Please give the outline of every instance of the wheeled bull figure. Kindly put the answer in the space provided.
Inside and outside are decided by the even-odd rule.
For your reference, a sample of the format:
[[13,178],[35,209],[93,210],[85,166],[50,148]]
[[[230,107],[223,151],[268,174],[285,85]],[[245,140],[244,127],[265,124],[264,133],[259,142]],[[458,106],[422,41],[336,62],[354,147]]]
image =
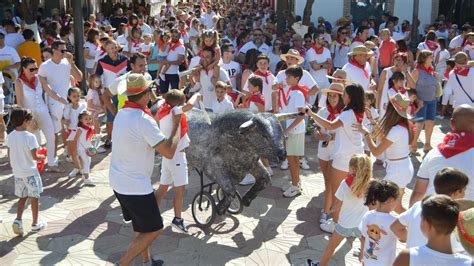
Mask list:
[[295,113],[289,114],[254,113],[245,110],[235,111],[219,115],[209,114],[212,124],[208,124],[207,114],[197,110],[193,110],[187,113],[187,119],[189,128],[188,133],[191,140],[191,145],[186,151],[188,163],[203,175],[216,182],[224,192],[224,199],[217,204],[217,213],[223,215],[236,196],[236,187],[249,172],[257,179],[255,183],[242,199],[244,205],[249,206],[251,202],[258,195],[259,191],[263,190],[270,181],[270,174],[259,159],[264,158],[281,163],[286,157],[282,127],[279,121],[290,119],[302,114]]

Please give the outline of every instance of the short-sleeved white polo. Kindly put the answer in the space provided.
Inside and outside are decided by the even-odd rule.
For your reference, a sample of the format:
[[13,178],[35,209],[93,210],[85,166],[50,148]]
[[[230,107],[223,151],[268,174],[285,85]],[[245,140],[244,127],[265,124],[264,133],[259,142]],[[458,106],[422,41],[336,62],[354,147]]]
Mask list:
[[[178,60],[179,55],[181,55],[185,56],[185,47],[182,45],[179,46],[172,50],[170,49],[166,58],[167,61],[169,62]],[[177,65],[170,65],[170,66],[166,72],[165,74],[178,74],[179,72],[179,66]]]

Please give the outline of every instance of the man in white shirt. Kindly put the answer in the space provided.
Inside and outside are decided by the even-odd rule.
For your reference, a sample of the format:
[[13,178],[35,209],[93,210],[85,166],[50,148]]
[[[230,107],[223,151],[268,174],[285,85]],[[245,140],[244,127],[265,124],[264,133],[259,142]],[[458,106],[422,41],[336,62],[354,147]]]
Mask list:
[[18,70],[20,66],[20,58],[17,52],[14,48],[7,45],[6,44],[5,36],[4,34],[0,32],[0,69],[3,73],[3,75],[7,75],[10,76],[11,80],[14,81],[18,76]]
[[242,63],[245,61],[245,55],[248,51],[252,49],[256,49],[260,52],[266,54],[268,54],[271,50],[271,49],[268,45],[263,42],[263,31],[260,29],[255,29],[253,32],[253,40],[248,42],[243,46],[241,47],[240,52],[238,56],[238,61]]
[[225,44],[221,46],[222,59],[223,63],[222,63],[221,67],[227,71],[229,76],[231,85],[234,90],[240,90],[241,86],[241,80],[242,72],[240,64],[235,61],[234,60],[235,47],[231,44]]
[[5,43],[6,45],[14,48],[15,49],[22,43],[25,41],[23,35],[17,32],[15,26],[14,22],[11,20],[5,20],[3,23],[3,28],[4,26],[6,32],[5,39]]
[[[310,64],[310,72],[312,76],[317,83],[321,88],[328,88],[330,84],[327,77],[328,73],[328,69],[332,68],[332,60],[330,50],[323,46],[325,42],[322,35],[318,35],[320,36],[315,36],[315,43],[313,47],[307,51],[307,57],[306,57]],[[326,99],[325,95],[321,95],[318,105],[320,107],[325,107],[326,103]],[[314,103],[309,104],[315,104]]]
[[466,53],[462,52],[458,52],[454,57],[456,65],[454,69],[450,72],[449,76],[446,87],[447,86],[452,89],[453,101],[453,109],[461,105],[466,104],[474,107],[474,68],[466,66],[468,62],[468,57]]
[[449,48],[448,49],[451,54],[451,55],[455,54],[463,49],[464,43],[467,33],[471,32],[472,28],[469,24],[466,24],[461,27],[461,34],[458,35],[451,40],[449,44]]
[[433,181],[437,172],[446,167],[452,167],[457,169],[467,175],[470,180],[465,191],[465,199],[474,200],[474,163],[474,134],[474,107],[466,105],[461,105],[454,110],[451,122],[452,131],[448,133],[442,143],[430,151],[425,157],[419,169],[412,194],[410,200],[410,206],[421,200],[426,196],[434,193],[434,186]]
[[350,47],[350,51],[354,51],[353,50],[355,47],[364,45],[365,41],[368,39],[369,33],[369,27],[367,26],[360,26],[358,29],[356,37],[352,39],[352,42]]
[[[60,102],[48,96],[48,106],[53,122],[54,130],[57,135],[61,132],[63,143],[66,143],[65,133],[61,123],[63,116],[63,111],[64,107],[67,102],[67,96],[70,85],[70,77],[73,76],[76,81],[80,82],[83,77],[82,73],[73,62],[73,55],[66,50],[66,44],[63,40],[53,41],[52,47],[52,57],[40,65],[38,72],[38,76],[44,91],[52,91],[58,94],[62,99]],[[56,151],[57,153],[58,136],[56,136]]]
[[143,14],[139,13],[141,14],[138,14],[138,23],[139,23],[142,35],[143,36],[147,34],[153,35],[153,30],[149,25],[145,23],[145,19]]
[[132,227],[136,234],[129,248],[120,260],[119,264],[127,265],[136,257],[142,253],[143,261],[149,260],[149,247],[156,238],[162,233],[163,223],[151,182],[151,176],[153,172],[155,153],[156,152],[169,159],[173,158],[179,142],[178,128],[181,118],[181,114],[172,116],[173,124],[171,133],[168,139],[162,134],[147,105],[150,100],[150,91],[148,87],[153,81],[148,81],[140,74],[130,74],[127,79],[125,90],[120,90],[119,93],[128,97],[129,102],[117,114],[112,138],[121,145],[113,145],[112,149],[109,173],[109,180],[122,209],[124,220],[132,222]]
[[207,8],[207,12],[203,14],[202,13],[201,19],[201,23],[203,24],[208,28],[206,29],[211,29],[215,26],[214,25],[212,18],[216,15],[213,11],[211,7]]
[[181,36],[181,32],[176,28],[171,29],[171,37],[170,48],[166,60],[161,61],[161,64],[168,64],[169,66],[168,70],[165,73],[165,78],[164,80],[160,78],[160,92],[164,94],[168,91],[171,85],[171,89],[179,89],[179,66],[184,62],[186,50],[183,43],[182,44],[180,40]]
[[355,47],[352,52],[348,53],[349,57],[349,62],[341,69],[346,72],[347,76],[347,80],[357,83],[361,84],[365,91],[370,90],[374,90],[376,85],[372,78],[372,74],[370,64],[367,62],[370,56],[372,56],[374,52],[369,49],[363,45]]
[[444,21],[440,21],[438,25],[438,28],[435,32],[437,37],[440,38],[440,37],[442,38],[449,39],[449,32],[446,27],[446,25]]

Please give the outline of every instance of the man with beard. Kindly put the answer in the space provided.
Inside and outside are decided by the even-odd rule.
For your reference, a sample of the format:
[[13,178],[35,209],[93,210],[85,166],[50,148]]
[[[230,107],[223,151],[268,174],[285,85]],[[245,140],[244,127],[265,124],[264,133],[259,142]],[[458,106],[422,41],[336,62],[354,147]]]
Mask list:
[[184,62],[185,58],[185,53],[186,51],[184,45],[180,42],[181,34],[180,29],[174,28],[171,31],[171,41],[169,50],[166,60],[161,61],[161,64],[169,65],[168,69],[165,73],[165,78],[164,80],[160,78],[160,92],[163,94],[169,91],[170,84],[172,89],[179,89],[179,66]]

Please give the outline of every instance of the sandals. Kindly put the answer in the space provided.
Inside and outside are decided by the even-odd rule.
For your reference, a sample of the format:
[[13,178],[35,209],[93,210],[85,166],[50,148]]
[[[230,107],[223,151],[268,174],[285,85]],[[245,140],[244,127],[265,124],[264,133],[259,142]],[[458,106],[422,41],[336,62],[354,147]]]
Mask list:
[[433,147],[429,146],[427,147],[426,145],[423,149],[423,152],[426,153],[427,153],[433,149]]
[[418,149],[413,149],[411,150],[410,151],[410,156],[415,157],[416,156],[420,156],[421,154],[416,150]]

